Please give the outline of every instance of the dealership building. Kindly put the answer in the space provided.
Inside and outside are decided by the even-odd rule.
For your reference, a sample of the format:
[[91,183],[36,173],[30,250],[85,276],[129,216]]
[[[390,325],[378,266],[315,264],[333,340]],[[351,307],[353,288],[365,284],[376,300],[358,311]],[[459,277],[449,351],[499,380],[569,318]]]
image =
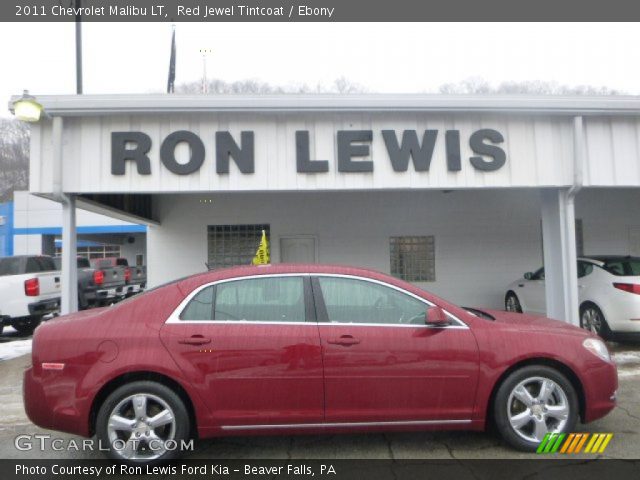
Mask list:
[[[270,240],[272,262],[313,262],[346,264],[368,267],[398,276],[461,305],[502,308],[507,284],[544,264],[548,316],[578,323],[577,254],[640,254],[640,100],[633,97],[457,96],[430,95],[196,96],[170,95],[87,95],[79,96],[37,96],[47,115],[33,125],[31,139],[30,192],[62,203],[63,216],[62,241],[64,265],[71,265],[76,250],[76,208],[86,209],[147,227],[147,269],[150,286],[211,268],[250,263],[264,229]],[[74,269],[63,270],[63,309],[73,310]]]

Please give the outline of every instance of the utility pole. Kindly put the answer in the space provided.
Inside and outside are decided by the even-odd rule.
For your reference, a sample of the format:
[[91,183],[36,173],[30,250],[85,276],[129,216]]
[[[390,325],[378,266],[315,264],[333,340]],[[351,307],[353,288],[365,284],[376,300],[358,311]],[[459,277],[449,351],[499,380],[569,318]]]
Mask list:
[[205,49],[207,48],[199,50],[202,56],[203,67],[202,86],[202,93],[207,95],[208,91],[207,68],[207,56],[213,51],[210,49]]
[[75,19],[75,32],[76,54],[76,94],[83,94],[83,85],[82,62],[82,36],[81,15],[80,11],[81,5],[81,0],[75,0],[75,5],[77,13]]

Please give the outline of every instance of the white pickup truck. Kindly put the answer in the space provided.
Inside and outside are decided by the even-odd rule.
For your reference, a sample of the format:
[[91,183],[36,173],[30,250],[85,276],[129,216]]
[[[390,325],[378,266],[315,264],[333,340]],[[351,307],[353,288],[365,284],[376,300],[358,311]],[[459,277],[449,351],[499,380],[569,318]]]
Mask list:
[[60,307],[60,288],[61,272],[56,270],[52,257],[46,256],[33,256],[25,255],[0,258],[0,320],[0,334],[5,325],[10,325],[22,334],[30,334],[39,324],[45,315],[58,312]]

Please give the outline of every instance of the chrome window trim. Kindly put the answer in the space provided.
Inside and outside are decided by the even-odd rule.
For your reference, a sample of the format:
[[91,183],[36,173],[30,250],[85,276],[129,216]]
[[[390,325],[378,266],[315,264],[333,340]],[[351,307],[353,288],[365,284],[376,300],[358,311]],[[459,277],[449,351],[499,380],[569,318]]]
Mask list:
[[429,325],[395,324],[362,323],[314,322],[289,322],[267,321],[233,320],[180,320],[180,314],[191,300],[195,296],[202,290],[211,286],[234,281],[264,278],[289,277],[331,277],[355,279],[373,283],[393,289],[414,298],[428,306],[436,306],[433,303],[411,292],[391,284],[375,279],[356,275],[323,273],[308,273],[278,273],[262,275],[253,275],[227,278],[205,284],[195,289],[183,299],[166,320],[164,324],[218,324],[263,325],[269,324],[278,325],[303,325],[324,326],[328,325],[335,326],[349,326],[405,328],[457,329],[469,329],[468,325],[447,310],[443,309],[446,315],[454,321],[456,325],[437,326]]
[[220,429],[229,431],[238,430],[262,430],[269,429],[306,428],[324,428],[347,427],[349,428],[385,426],[423,426],[434,425],[457,424],[469,424],[473,421],[469,419],[464,419],[460,420],[423,420],[401,421],[367,422],[340,422],[318,423],[284,424],[269,424],[247,425],[223,425]]

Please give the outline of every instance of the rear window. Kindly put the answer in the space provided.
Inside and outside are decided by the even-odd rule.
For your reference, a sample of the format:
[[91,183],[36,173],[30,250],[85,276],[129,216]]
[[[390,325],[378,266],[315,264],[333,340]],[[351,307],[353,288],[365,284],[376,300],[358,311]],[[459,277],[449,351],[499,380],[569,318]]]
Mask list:
[[88,268],[90,267],[90,263],[88,259],[84,258],[78,258],[77,261],[77,267],[82,268]]
[[0,258],[0,276],[15,275],[20,274],[20,259],[12,257]]
[[104,259],[99,259],[94,261],[95,262],[95,266],[99,268],[107,268],[112,266],[112,264],[110,260]]
[[55,271],[56,267],[52,258],[43,256],[41,257],[31,257],[27,259],[26,266],[26,273],[34,273],[51,271]]
[[118,258],[116,261],[116,265],[121,266],[128,266],[128,262],[126,258]]
[[616,259],[606,260],[603,268],[608,272],[616,276],[640,276],[640,258],[631,258],[627,259]]

